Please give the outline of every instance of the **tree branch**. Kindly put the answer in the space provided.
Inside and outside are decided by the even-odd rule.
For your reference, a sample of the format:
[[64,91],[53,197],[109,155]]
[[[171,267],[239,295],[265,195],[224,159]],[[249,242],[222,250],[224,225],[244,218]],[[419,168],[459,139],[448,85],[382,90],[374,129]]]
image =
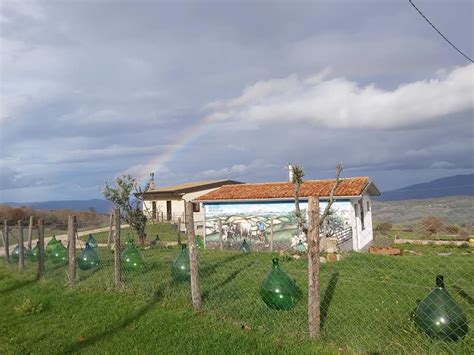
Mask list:
[[340,175],[343,169],[342,165],[338,164],[336,167],[336,180],[334,185],[331,190],[329,197],[328,203],[319,221],[319,226],[321,227],[327,217],[330,213],[330,210],[334,201],[334,194],[336,190],[340,184],[341,180],[340,179]]

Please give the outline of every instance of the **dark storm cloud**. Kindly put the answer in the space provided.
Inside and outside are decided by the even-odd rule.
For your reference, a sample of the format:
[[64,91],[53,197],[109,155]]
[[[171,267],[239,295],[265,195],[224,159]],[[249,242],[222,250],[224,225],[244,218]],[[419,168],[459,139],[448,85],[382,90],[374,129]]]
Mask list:
[[[284,179],[286,162],[300,162],[306,167],[309,177],[331,176],[336,162],[343,161],[348,175],[368,174],[381,181],[379,185],[391,187],[435,177],[473,170],[472,105],[468,99],[453,104],[434,120],[422,121],[415,125],[381,125],[379,129],[367,124],[361,129],[314,124],[312,107],[305,111],[307,119],[297,117],[275,120],[283,104],[290,105],[307,93],[302,84],[300,94],[294,97],[284,90],[267,98],[266,105],[278,100],[277,112],[265,111],[265,121],[256,122],[233,114],[227,120],[209,123],[203,133],[183,142],[176,139],[185,127],[199,127],[199,121],[211,112],[209,104],[239,98],[247,87],[284,78],[309,78],[327,69],[330,78],[354,87],[357,94],[372,85],[384,93],[399,95],[398,86],[445,76],[455,68],[466,67],[463,59],[438,37],[407,3],[391,1],[265,2],[228,1],[220,2],[83,1],[3,1],[0,12],[1,40],[1,119],[0,123],[2,182],[0,200],[28,200],[96,197],[99,186],[119,173],[139,169],[177,143],[177,152],[156,171],[160,184],[169,184],[196,178],[231,177],[251,181]],[[472,1],[434,2],[420,0],[416,3],[460,47],[473,54]],[[369,117],[358,112],[361,124]],[[403,115],[405,122],[411,122],[410,113]],[[398,119],[391,109],[391,121]],[[420,89],[420,97],[430,91]],[[382,110],[380,120],[388,118]]]

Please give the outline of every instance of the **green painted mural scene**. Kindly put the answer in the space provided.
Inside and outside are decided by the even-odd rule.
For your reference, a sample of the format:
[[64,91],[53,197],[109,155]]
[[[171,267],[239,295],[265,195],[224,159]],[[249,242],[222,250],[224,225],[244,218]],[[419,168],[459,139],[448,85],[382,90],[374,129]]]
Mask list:
[[269,308],[280,310],[289,310],[293,308],[301,298],[303,294],[300,288],[296,284],[294,280],[284,271],[280,267],[278,258],[273,258],[272,263],[272,269],[262,283],[260,293],[263,301]]
[[99,266],[100,262],[99,256],[89,243],[86,243],[86,245],[84,249],[80,254],[78,258],[78,265],[81,270],[88,270],[93,269]]
[[463,310],[455,301],[445,287],[444,283],[444,279],[442,275],[436,276],[436,286],[419,304],[416,310],[415,321],[419,328],[425,332],[428,336],[439,339],[455,341],[464,337],[468,331],[468,326],[466,316]]
[[[236,203],[206,204],[206,218],[205,233],[206,247],[215,248],[219,247],[221,237],[225,248],[239,250],[244,238],[253,250],[268,250],[272,243],[274,250],[286,250],[290,248],[296,251],[306,250],[307,244],[303,234],[298,228],[296,215],[294,209],[294,202],[283,202],[249,203]],[[348,214],[351,207],[349,202],[338,202],[338,205],[331,214],[327,229],[321,232],[328,235],[349,226],[349,218]],[[306,222],[307,208],[307,202],[302,201],[300,205],[304,223]]]
[[133,239],[128,239],[127,244],[125,251],[122,253],[121,260],[122,269],[127,270],[137,270],[142,269],[145,265],[145,261],[143,256],[141,252],[135,245]]
[[178,281],[190,281],[190,271],[189,252],[187,246],[183,244],[180,251],[174,260],[172,266],[172,276],[173,280]]

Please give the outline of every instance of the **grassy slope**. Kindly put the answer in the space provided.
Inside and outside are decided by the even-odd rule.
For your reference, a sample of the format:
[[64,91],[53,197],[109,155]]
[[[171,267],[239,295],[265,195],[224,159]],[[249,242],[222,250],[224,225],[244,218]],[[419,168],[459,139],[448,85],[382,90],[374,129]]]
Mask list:
[[[189,307],[189,285],[170,282],[170,267],[178,249],[156,249],[143,251],[148,267],[140,272],[125,272],[123,276],[124,292],[117,294],[111,292],[113,285],[112,255],[105,250],[101,251],[103,263],[99,271],[80,272],[76,291],[67,291],[63,286],[67,281],[64,267],[47,266],[46,282],[39,285],[11,278],[4,268],[0,269],[0,324],[4,324],[0,337],[0,352],[15,352],[36,346],[40,354],[54,348],[60,352],[82,348],[88,352],[156,352],[163,349],[171,353],[189,353],[193,349],[209,353],[277,352],[296,353],[316,351],[315,345],[305,341],[306,323],[306,297],[302,299],[293,311],[270,311],[261,301],[258,292],[260,283],[269,271],[271,255],[266,253],[252,253],[247,255],[234,252],[201,251],[201,282],[204,301],[204,313],[195,316]],[[406,255],[399,257],[378,256],[365,254],[351,254],[340,262],[322,265],[321,285],[324,350],[331,351],[340,346],[359,351],[414,352],[440,352],[468,353],[474,346],[471,321],[469,335],[460,342],[448,344],[425,337],[413,325],[409,316],[418,303],[432,288],[436,274],[443,273],[451,292],[467,313],[470,320],[474,319],[474,310],[471,304],[474,291],[473,258],[472,249],[440,247],[406,247],[423,252],[423,256]],[[294,278],[302,289],[306,290],[306,260],[281,257],[282,267]],[[21,316],[14,309],[26,296],[34,302],[45,304],[45,310],[33,316]],[[453,253],[448,257],[436,256],[440,251]],[[242,324],[251,327],[250,331],[242,331]],[[84,342],[77,342],[80,336],[86,337]]]
[[430,215],[441,217],[446,224],[463,224],[461,223],[471,224],[474,213],[474,196],[452,196],[448,197],[430,199],[408,200],[387,202],[373,201],[373,206],[372,210],[374,220],[385,221],[395,223],[411,223]]
[[[160,223],[158,224],[148,224],[145,231],[149,240],[155,240],[157,233],[162,241],[177,241],[178,234],[176,229],[173,224],[165,223]],[[133,238],[137,241],[136,234],[132,229],[128,228],[123,228],[121,231],[121,236],[125,241],[128,237]],[[97,242],[102,243],[107,243],[108,232],[101,232],[99,233],[94,233],[93,235]],[[181,233],[181,239],[184,240],[186,239],[186,235]],[[81,239],[85,241],[89,236],[82,236]]]

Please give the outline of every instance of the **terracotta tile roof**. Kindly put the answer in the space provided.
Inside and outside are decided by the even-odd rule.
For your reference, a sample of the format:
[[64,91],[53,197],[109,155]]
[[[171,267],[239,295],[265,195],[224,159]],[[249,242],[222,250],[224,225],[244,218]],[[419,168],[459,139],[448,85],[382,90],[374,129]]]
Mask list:
[[212,180],[193,182],[185,183],[177,185],[164,187],[159,187],[146,191],[145,194],[154,193],[163,193],[178,192],[191,189],[195,189],[200,188],[204,189],[209,188],[209,185],[228,185],[237,183],[241,184],[239,182],[227,179],[222,180]]
[[[225,185],[216,190],[199,197],[199,201],[226,200],[241,200],[264,199],[291,199],[294,195],[294,187],[292,183],[288,182],[276,182],[274,183],[254,183],[235,185]],[[327,180],[307,180],[302,183],[300,191],[300,197],[306,197],[313,196],[328,197],[335,182],[334,178]],[[360,196],[370,182],[368,177],[353,177],[351,178],[344,178],[335,192],[335,196]]]

